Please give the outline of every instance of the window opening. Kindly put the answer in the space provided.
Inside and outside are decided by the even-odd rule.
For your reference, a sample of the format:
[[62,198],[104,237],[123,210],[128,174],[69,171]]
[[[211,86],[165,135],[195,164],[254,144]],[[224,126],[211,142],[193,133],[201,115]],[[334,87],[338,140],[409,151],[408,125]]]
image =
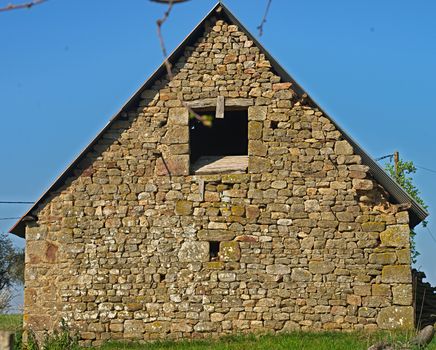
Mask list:
[[276,128],[277,130],[278,126],[279,122],[277,121],[271,121],[271,129],[275,130]]
[[214,261],[218,260],[219,256],[219,246],[220,242],[214,241],[210,241],[209,244],[209,249],[210,261]]
[[191,172],[197,174],[205,173],[245,172],[248,164],[248,110],[236,110],[234,111],[226,111],[223,118],[215,118],[215,111],[211,112],[201,112],[202,115],[208,115],[212,116],[212,121],[211,126],[207,126],[195,118],[190,119],[189,127],[190,139],[190,152]]

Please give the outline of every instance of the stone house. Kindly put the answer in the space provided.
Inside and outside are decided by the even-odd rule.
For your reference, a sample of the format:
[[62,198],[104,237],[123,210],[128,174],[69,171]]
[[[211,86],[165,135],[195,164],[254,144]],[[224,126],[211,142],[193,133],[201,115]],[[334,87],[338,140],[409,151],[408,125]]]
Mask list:
[[[10,231],[26,239],[26,268],[24,325],[38,334],[57,325],[62,317],[78,329],[85,344],[97,344],[108,339],[194,338],[240,332],[273,332],[299,330],[345,330],[410,328],[414,325],[409,237],[410,230],[427,216],[426,212],[396,184],[338,124],[319,107],[244,27],[224,5],[218,3],[169,58],[174,70],[174,78],[169,82],[164,64],[150,77],[81,154]],[[213,119],[209,127],[189,110]]]

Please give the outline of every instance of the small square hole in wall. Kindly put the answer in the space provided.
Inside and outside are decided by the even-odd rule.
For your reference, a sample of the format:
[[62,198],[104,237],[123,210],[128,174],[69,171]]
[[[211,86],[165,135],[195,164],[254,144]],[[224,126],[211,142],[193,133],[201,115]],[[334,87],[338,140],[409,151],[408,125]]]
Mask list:
[[166,275],[162,273],[160,273],[159,276],[159,281],[161,282],[165,281]]
[[190,147],[190,161],[191,173],[196,174],[238,173],[246,172],[248,164],[248,110],[236,110],[234,111],[226,111],[223,118],[215,118],[215,112],[205,111],[199,112],[200,115],[208,116],[212,118],[210,125],[206,125],[201,121],[196,118],[191,118],[189,125]]
[[278,126],[279,122],[277,121],[271,121],[271,129],[275,130],[276,128],[277,130]]
[[220,242],[214,241],[210,241],[209,244],[209,249],[210,261],[215,261],[219,259],[219,250]]

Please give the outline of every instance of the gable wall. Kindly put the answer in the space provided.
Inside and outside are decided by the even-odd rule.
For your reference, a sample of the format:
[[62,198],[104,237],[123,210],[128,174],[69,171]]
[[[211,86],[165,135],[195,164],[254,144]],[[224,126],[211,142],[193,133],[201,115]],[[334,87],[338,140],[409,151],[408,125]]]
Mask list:
[[[38,333],[55,326],[62,317],[79,329],[84,342],[96,344],[107,339],[142,339],[199,337],[249,331],[276,331],[300,329],[363,329],[413,326],[408,214],[387,202],[383,190],[372,180],[360,158],[327,118],[317,109],[309,105],[273,72],[269,62],[238,28],[220,20],[206,29],[206,34],[177,63],[173,82],[157,81],[153,88],[143,93],[140,106],[113,124],[79,166],[74,175],[38,210],[38,222],[27,226],[25,310],[25,325]],[[189,148],[188,113],[179,100],[195,101],[219,96],[231,99],[249,99],[249,174],[189,176]],[[219,261],[210,261],[208,240],[222,240]],[[199,192],[204,181],[204,196]]]

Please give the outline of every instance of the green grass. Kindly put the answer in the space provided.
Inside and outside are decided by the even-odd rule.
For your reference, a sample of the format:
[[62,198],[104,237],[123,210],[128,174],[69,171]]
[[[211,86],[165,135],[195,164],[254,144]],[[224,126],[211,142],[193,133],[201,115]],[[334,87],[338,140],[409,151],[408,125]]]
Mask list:
[[[109,342],[97,348],[92,348],[95,350],[271,350],[289,350],[293,349],[300,350],[361,350],[365,350],[371,345],[381,340],[392,342],[399,344],[403,343],[412,335],[396,332],[387,332],[367,333],[363,332],[343,333],[337,332],[301,333],[295,332],[295,333],[272,335],[247,335],[229,336],[218,339],[212,339],[192,341],[185,341],[171,342],[173,341],[147,343],[143,344],[136,343],[114,342]],[[12,331],[16,331],[20,330],[22,323],[22,315],[0,315],[0,330]],[[425,349],[427,350],[436,350],[436,339]]]
[[[270,335],[256,336],[252,335],[242,336],[225,337],[218,340],[187,341],[177,342],[158,342],[146,344],[130,343],[108,343],[95,350],[200,350],[287,350],[293,349],[304,350],[342,350],[353,350],[366,349],[371,345],[381,340],[396,342],[399,346],[406,341],[407,335],[397,335],[390,333],[353,333],[325,332],[323,333],[296,333],[276,335]],[[425,349],[436,350],[436,341],[434,341]]]
[[18,314],[0,314],[0,331],[12,331],[12,332],[20,330],[22,325],[22,315]]

